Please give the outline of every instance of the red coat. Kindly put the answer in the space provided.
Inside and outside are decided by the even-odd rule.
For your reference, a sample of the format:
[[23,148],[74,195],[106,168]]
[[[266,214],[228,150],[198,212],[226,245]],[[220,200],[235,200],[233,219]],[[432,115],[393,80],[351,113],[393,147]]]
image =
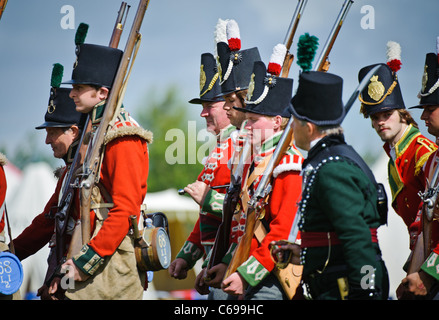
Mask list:
[[[270,254],[269,245],[272,241],[288,239],[297,208],[297,204],[300,198],[301,192],[302,178],[300,174],[303,158],[297,149],[291,148],[278,165],[273,171],[272,189],[265,210],[265,216],[264,218],[269,225],[269,230],[261,243],[253,235],[250,252],[250,257],[237,270],[250,286],[255,286],[269,274],[274,269],[274,262]],[[241,210],[239,218],[235,214],[232,224],[232,247],[239,243],[245,229],[246,219],[246,213]],[[257,163],[274,151],[274,147],[261,155],[256,156],[252,161]],[[257,187],[262,176],[260,174],[258,178],[249,190],[249,196],[251,197]],[[273,146],[276,147],[280,133],[273,137]],[[249,171],[249,166],[248,164],[243,176],[247,176]],[[243,179],[243,187],[247,180]],[[242,208],[242,202],[239,207]]]
[[[2,165],[0,165],[0,209],[3,205],[5,200],[7,187],[7,183],[4,169]],[[4,229],[5,225],[5,221],[4,212],[0,212],[0,234]]]
[[[89,275],[93,275],[106,257],[113,255],[128,233],[131,225],[130,215],[135,215],[139,217],[142,204],[147,191],[147,182],[149,167],[148,143],[152,141],[152,133],[142,128],[130,117],[129,113],[122,108],[119,112],[115,124],[107,130],[105,137],[103,158],[100,168],[100,182],[111,198],[113,205],[109,210],[106,218],[101,227],[91,239],[88,244],[84,245],[79,254],[72,257],[76,266]],[[92,124],[98,127],[104,108],[104,104],[98,104],[93,115]],[[95,211],[91,209],[90,216],[91,230],[92,236],[96,227],[97,217]]]
[[394,147],[396,158],[392,160],[390,147],[387,142],[383,147],[390,158],[388,165],[389,177],[389,183],[392,193],[392,205],[395,211],[403,220],[409,231],[415,227],[414,223],[418,212],[422,205],[418,192],[424,190],[426,185],[426,178],[422,167],[433,152],[437,149],[437,145],[421,134],[418,129],[410,125],[402,137]]
[[[431,224],[432,231],[431,234],[431,252],[421,267],[422,270],[431,276],[436,280],[437,285],[439,281],[439,215],[436,213]],[[437,151],[431,155],[425,166],[425,172],[431,182],[436,167],[437,167],[439,159],[439,152]],[[420,226],[418,230],[422,230],[422,217],[420,211],[418,222]]]
[[[432,243],[431,248],[434,253],[439,254],[439,216],[436,214],[432,223]],[[434,171],[439,161],[439,151],[435,151],[431,156],[427,162],[425,166],[425,172],[429,180],[430,181],[431,181],[434,173]],[[419,225],[419,230],[421,230],[422,223],[421,212],[420,210],[417,222]],[[438,263],[439,265],[439,260]]]
[[[147,181],[149,166],[148,150],[146,141],[137,136],[126,136],[112,141],[106,145],[106,149],[101,171],[100,176],[100,181],[111,196],[114,206],[109,210],[108,217],[96,236],[89,242],[89,246],[101,257],[112,255],[129,231],[130,225],[130,221],[129,217],[134,214],[138,216],[140,213],[140,207],[143,202],[147,189]],[[95,213],[91,210],[91,231],[95,226]]]
[[[201,258],[205,252],[205,246],[211,247],[215,240],[217,230],[222,221],[222,207],[226,188],[219,188],[221,189],[211,190],[206,198],[205,202],[200,208],[200,214],[196,223],[193,229],[179,253],[177,254],[177,258],[181,258],[185,259],[191,268],[197,260]],[[221,186],[230,184],[231,173],[229,163],[234,150],[234,145],[231,134],[235,129],[235,126],[230,125],[223,129],[218,138],[217,145],[212,151],[206,159],[203,169],[196,180],[202,181],[209,186]]]

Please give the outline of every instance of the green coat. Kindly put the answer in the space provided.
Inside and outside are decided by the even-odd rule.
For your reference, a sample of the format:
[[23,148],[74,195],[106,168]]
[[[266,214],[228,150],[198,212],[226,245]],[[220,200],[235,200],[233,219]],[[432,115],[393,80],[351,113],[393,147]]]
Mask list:
[[[378,243],[372,242],[371,229],[376,229],[380,226],[378,210],[376,206],[377,198],[376,188],[364,172],[354,163],[349,159],[337,156],[325,156],[324,160],[314,161],[320,152],[328,152],[324,149],[333,145],[345,143],[342,135],[324,137],[309,152],[303,166],[304,189],[299,209],[302,213],[302,218],[299,225],[302,237],[302,250],[303,278],[315,299],[340,299],[339,286],[336,279],[347,278],[349,299],[358,298],[362,299],[371,296],[387,298],[388,294],[388,280],[386,267],[381,259],[381,254]],[[308,232],[317,232],[318,237],[325,245],[310,243]],[[328,232],[333,232],[330,240],[328,240]]]

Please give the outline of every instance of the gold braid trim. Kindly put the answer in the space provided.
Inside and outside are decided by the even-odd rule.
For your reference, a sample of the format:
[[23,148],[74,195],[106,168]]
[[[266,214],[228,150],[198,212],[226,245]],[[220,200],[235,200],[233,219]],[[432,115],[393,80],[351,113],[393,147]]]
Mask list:
[[216,73],[212,79],[208,87],[204,92],[200,94],[200,98],[201,97],[206,94],[206,93],[212,89],[215,83],[219,77],[219,73]]

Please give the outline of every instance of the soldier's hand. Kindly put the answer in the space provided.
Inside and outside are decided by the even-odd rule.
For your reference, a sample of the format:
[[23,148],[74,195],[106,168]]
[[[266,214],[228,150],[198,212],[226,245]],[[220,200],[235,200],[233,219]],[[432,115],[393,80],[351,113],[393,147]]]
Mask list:
[[247,283],[238,272],[234,272],[222,282],[222,290],[227,293],[229,294],[236,295],[242,295],[247,287]]
[[402,284],[406,286],[410,292],[414,294],[415,295],[419,295],[424,296],[427,294],[427,290],[426,286],[423,281],[418,272],[413,273],[409,274],[402,280]]
[[178,279],[185,279],[187,276],[188,266],[187,262],[183,259],[182,258],[178,258],[171,262],[171,263],[168,269],[168,271],[171,277]]
[[209,293],[209,286],[205,283],[204,279],[205,277],[205,273],[206,269],[204,267],[199,274],[197,276],[195,282],[195,288],[198,293],[202,295],[205,295]]
[[206,195],[210,188],[207,184],[201,181],[195,181],[194,183],[190,184],[187,185],[184,189],[184,191],[190,195],[194,200],[197,204],[202,205],[206,196]]
[[208,285],[212,287],[219,288],[221,288],[221,284],[228,267],[225,263],[220,263],[205,271],[206,272],[204,282]]
[[296,265],[300,265],[300,254],[301,250],[299,245],[295,244],[282,240],[280,241],[274,241],[270,243],[270,246],[273,259],[277,262],[289,262]]
[[49,291],[49,287],[46,285],[44,285],[38,289],[37,294],[41,299],[42,300],[57,300],[56,296],[50,294]]
[[67,276],[75,281],[84,281],[88,279],[90,275],[88,275],[83,272],[78,268],[77,268],[72,259],[68,259],[61,267],[61,270],[66,270]]

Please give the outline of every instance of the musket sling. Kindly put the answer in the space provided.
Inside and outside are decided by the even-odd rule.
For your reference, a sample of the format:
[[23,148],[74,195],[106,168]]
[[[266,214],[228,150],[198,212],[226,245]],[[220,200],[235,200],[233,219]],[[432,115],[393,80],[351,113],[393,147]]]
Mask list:
[[[272,272],[278,279],[285,293],[290,300],[294,297],[297,288],[300,284],[303,266],[295,265],[289,263],[287,267],[283,269],[281,269],[275,266]],[[244,184],[244,188],[241,192],[242,211],[246,212],[248,207],[248,203],[250,199],[248,192],[248,188],[256,179],[259,175],[260,170],[264,171],[272,156],[272,154],[264,158],[247,178]],[[264,226],[265,207],[263,208],[259,215],[255,225],[254,235],[259,243],[263,243],[262,242],[268,232],[268,227]],[[265,198],[265,203],[267,203],[269,195]]]

